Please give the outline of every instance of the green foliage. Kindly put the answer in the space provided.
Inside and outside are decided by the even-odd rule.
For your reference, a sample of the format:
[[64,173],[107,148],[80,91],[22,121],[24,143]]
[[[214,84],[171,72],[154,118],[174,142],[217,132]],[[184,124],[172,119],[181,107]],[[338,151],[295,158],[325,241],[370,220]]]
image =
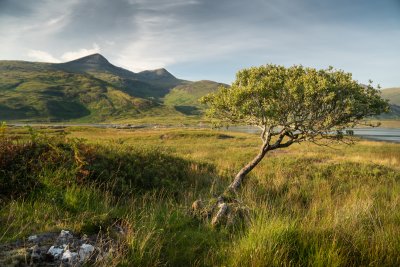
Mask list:
[[[108,183],[109,189],[117,195],[123,194],[127,195],[153,189],[162,189],[171,192],[179,193],[182,188],[188,186],[188,183],[192,182],[196,175],[190,168],[193,163],[174,156],[160,148],[132,147],[109,147],[95,146],[85,153],[86,163],[85,171],[89,173],[87,179],[99,184],[104,183]],[[206,165],[202,166],[196,164],[199,171],[209,169]]]
[[[363,86],[354,81],[351,74],[331,68],[324,70],[318,70],[301,66],[295,66],[288,68],[271,64],[263,66],[245,69],[238,72],[235,81],[230,88],[222,88],[217,92],[207,96],[202,100],[210,106],[206,114],[222,123],[245,124],[251,124],[272,132],[278,127],[288,136],[299,141],[319,136],[323,137],[332,133],[332,131],[354,126],[365,118],[387,112],[389,107],[387,102],[380,97],[379,91],[375,90],[371,85]],[[297,137],[293,136],[296,131]]]
[[1,122],[0,125],[0,138],[4,137],[4,135],[6,131],[7,126],[6,122]]
[[[167,151],[154,147],[131,147],[88,145],[79,139],[65,139],[65,135],[51,136],[44,135],[29,127],[29,139],[25,141],[21,140],[15,141],[13,137],[2,138],[0,144],[0,167],[1,171],[0,182],[0,198],[14,198],[35,193],[35,189],[44,189],[41,191],[49,193],[54,186],[59,187],[89,183],[108,191],[117,196],[141,193],[155,189],[167,191],[174,194],[179,194],[181,189],[190,185],[204,172],[212,172],[212,167],[206,164],[198,164],[172,155]],[[53,176],[52,180],[41,179],[42,176]]]
[[50,137],[41,135],[33,129],[29,127],[29,140],[24,141],[17,137],[4,137],[0,139],[0,199],[9,199],[34,194],[39,190],[44,189],[45,184],[40,178],[41,176],[56,172],[62,172],[63,174],[56,183],[64,185],[72,181],[66,180],[65,175],[76,173],[78,166],[73,156],[73,148],[68,144],[64,143],[64,135]]

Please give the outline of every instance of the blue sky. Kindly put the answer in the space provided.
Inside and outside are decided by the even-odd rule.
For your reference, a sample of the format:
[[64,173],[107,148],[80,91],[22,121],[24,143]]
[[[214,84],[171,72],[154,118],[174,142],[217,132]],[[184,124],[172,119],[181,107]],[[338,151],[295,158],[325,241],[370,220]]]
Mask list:
[[229,83],[233,81],[238,69],[270,63],[288,66],[297,64],[324,69],[330,65],[352,73],[356,79],[365,84],[370,79],[384,87],[400,86],[400,73],[398,69],[400,58],[400,0],[329,0],[116,0],[112,1],[104,0],[38,0],[34,1],[12,0],[0,0],[0,59],[13,59],[34,61],[63,62],[93,53],[101,53],[113,64],[137,71],[164,67],[179,78],[193,80],[207,79]]

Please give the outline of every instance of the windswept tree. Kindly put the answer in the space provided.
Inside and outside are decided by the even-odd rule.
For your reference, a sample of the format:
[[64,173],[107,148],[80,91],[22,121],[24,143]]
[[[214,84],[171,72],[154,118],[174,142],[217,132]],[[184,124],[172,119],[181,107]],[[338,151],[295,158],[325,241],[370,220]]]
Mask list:
[[269,151],[288,147],[296,143],[307,141],[314,142],[333,141],[346,142],[347,138],[343,135],[344,130],[364,123],[364,119],[388,111],[389,107],[388,103],[380,97],[380,92],[372,87],[371,82],[367,85],[362,85],[352,79],[352,74],[331,68],[320,70],[298,66],[287,67],[269,64],[263,66],[244,69],[238,72],[235,80],[230,88],[221,87],[217,92],[208,95],[201,100],[208,105],[207,115],[220,125],[252,125],[260,128],[262,144],[256,157],[241,169],[229,186],[229,191],[237,191],[240,187],[248,173],[260,162]]

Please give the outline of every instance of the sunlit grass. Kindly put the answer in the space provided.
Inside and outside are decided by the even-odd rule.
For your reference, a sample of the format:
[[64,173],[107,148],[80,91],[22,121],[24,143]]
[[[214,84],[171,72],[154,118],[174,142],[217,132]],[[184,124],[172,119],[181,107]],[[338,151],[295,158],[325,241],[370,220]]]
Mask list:
[[[81,233],[95,233],[102,229],[107,229],[117,221],[122,224],[126,232],[123,239],[118,239],[118,253],[111,265],[133,266],[310,266],[396,266],[400,264],[400,174],[399,170],[400,154],[400,144],[365,141],[360,141],[353,146],[338,145],[328,148],[306,143],[271,153],[250,174],[240,195],[241,200],[250,208],[250,220],[244,228],[224,229],[215,229],[191,216],[188,208],[195,199],[212,197],[221,192],[236,172],[257,153],[260,142],[257,135],[202,129],[150,129],[124,130],[71,127],[66,129],[68,138],[84,138],[87,145],[96,148],[88,154],[96,157],[91,161],[87,156],[86,161],[96,167],[98,175],[88,182],[76,184],[76,164],[65,156],[65,164],[49,165],[45,171],[38,171],[38,177],[46,188],[21,198],[6,201],[0,210],[0,243],[25,237],[33,233],[69,229]],[[114,194],[115,188],[107,182],[106,176],[114,183],[122,178],[134,181],[140,177],[130,170],[142,165],[153,168],[155,172],[140,168],[137,174],[155,173],[164,175],[170,182],[158,184],[150,189],[133,187],[131,194]],[[165,158],[155,158],[160,164],[153,164],[145,159],[154,157],[154,152],[164,153]],[[25,140],[31,138],[27,130],[15,129],[15,133]],[[178,160],[180,168],[171,168],[161,163]],[[59,135],[55,130],[43,129],[49,135]],[[158,171],[159,167],[167,170],[172,175]],[[174,184],[174,177],[180,177],[178,186]],[[143,160],[135,161],[136,157],[144,156]],[[121,163],[121,169],[115,168],[117,162]]]

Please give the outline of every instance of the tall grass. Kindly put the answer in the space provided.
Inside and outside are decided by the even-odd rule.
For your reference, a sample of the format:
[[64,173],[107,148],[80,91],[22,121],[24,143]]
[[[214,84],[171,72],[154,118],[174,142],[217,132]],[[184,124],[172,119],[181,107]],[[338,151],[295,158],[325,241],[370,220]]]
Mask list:
[[[400,162],[400,145],[385,143],[361,142],[354,146],[338,146],[333,149],[304,144],[268,155],[246,180],[240,198],[250,209],[250,221],[243,227],[215,229],[191,216],[189,208],[193,200],[215,196],[222,191],[236,171],[256,153],[258,144],[257,136],[201,130],[183,130],[165,129],[126,131],[71,128],[69,138],[52,133],[30,133],[19,130],[2,136],[2,145],[10,149],[0,151],[2,183],[0,217],[0,243],[27,237],[32,233],[69,229],[81,234],[110,235],[116,242],[116,251],[111,261],[104,265],[137,266],[394,266],[400,265],[400,172],[396,162]],[[123,235],[117,234],[113,230],[117,224],[123,229]],[[24,179],[33,183],[23,183],[23,189],[18,189]]]

